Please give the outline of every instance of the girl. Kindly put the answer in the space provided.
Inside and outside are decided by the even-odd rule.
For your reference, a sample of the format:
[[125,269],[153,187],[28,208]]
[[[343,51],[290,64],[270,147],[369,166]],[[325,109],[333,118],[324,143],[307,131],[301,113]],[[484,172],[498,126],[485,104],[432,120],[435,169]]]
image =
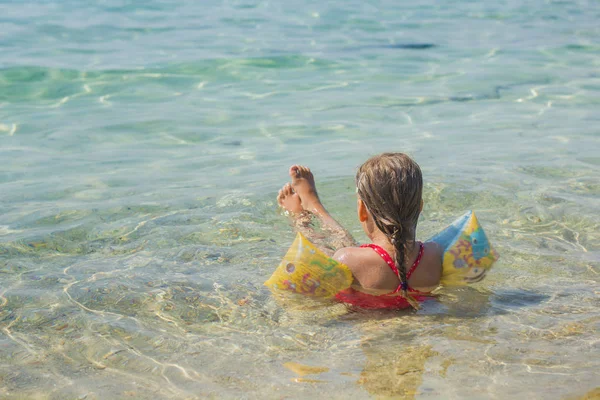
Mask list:
[[332,232],[336,243],[333,258],[349,267],[354,277],[354,283],[351,288],[339,293],[336,297],[341,301],[364,308],[418,308],[418,301],[438,286],[441,275],[442,250],[436,243],[430,242],[424,244],[415,239],[418,218],[423,206],[422,193],[422,175],[418,164],[404,153],[383,153],[368,160],[360,167],[356,175],[358,220],[372,243],[358,246],[352,237],[327,211],[318,197],[313,175],[309,169],[303,166],[295,165],[290,168],[291,183],[286,184],[278,193],[278,204],[294,216],[298,228],[310,239],[314,239],[315,235],[308,225],[313,215],[319,218],[323,227]]

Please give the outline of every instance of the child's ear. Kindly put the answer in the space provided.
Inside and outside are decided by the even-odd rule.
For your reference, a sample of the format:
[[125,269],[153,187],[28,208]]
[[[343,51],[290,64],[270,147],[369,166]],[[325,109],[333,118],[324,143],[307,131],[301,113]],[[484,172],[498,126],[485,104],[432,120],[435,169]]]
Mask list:
[[369,213],[364,203],[361,199],[358,199],[357,203],[357,207],[358,217],[360,222],[365,222],[368,218]]
[[420,212],[422,212],[424,204],[424,200],[422,198],[420,208]]

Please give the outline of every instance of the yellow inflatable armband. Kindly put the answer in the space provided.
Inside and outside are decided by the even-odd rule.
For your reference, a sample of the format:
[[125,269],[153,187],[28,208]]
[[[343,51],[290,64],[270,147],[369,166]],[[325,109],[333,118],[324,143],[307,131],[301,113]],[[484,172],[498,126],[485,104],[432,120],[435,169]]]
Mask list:
[[497,253],[492,247],[486,235],[473,212],[469,211],[459,218],[448,227],[433,237],[429,241],[436,242],[444,248],[443,259],[443,265],[441,281],[441,285],[462,285],[481,281],[493,264],[499,257]]
[[[298,233],[294,242],[273,274],[264,284],[273,290],[281,290],[321,298],[330,298],[351,286],[353,279],[351,272],[347,266],[331,258],[318,249],[306,238],[302,234]],[[448,227],[433,237],[429,241],[438,243],[443,249],[442,272],[441,285],[461,285],[481,281],[494,262],[498,259],[498,255],[489,242],[474,213],[470,210]]]
[[299,232],[292,245],[271,277],[264,284],[272,289],[289,291],[295,293],[322,298],[329,298],[334,296],[339,292],[349,287],[353,281],[353,277],[349,268],[326,255],[316,247]]

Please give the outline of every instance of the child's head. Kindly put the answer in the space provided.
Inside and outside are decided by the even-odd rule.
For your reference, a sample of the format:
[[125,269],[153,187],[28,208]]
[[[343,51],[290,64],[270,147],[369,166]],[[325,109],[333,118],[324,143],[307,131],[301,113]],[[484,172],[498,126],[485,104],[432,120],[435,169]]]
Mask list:
[[422,192],[423,184],[421,170],[417,163],[404,153],[384,153],[371,158],[361,165],[356,176],[357,194],[371,215],[376,227],[385,234],[396,249],[396,261],[400,267],[402,285],[406,285],[405,269],[401,267],[405,264],[406,246],[415,240],[417,222],[422,206]]

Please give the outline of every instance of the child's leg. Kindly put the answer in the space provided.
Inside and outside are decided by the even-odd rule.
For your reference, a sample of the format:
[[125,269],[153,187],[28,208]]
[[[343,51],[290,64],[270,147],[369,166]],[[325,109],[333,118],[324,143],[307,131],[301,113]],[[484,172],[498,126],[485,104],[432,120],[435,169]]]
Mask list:
[[323,227],[332,234],[331,241],[335,249],[354,246],[357,244],[353,236],[329,214],[321,202],[318,196],[313,175],[309,168],[297,165],[290,167],[289,173],[292,180],[291,186],[300,199],[303,210],[309,211],[319,217]]
[[[295,230],[300,232],[312,242],[316,244],[322,243],[326,236],[316,233],[312,226],[313,214],[303,209],[299,195],[293,191],[290,183],[286,183],[279,192],[277,198],[278,203],[282,208],[288,212],[293,222]],[[327,246],[323,245],[317,246],[328,255],[333,255],[334,251]]]

